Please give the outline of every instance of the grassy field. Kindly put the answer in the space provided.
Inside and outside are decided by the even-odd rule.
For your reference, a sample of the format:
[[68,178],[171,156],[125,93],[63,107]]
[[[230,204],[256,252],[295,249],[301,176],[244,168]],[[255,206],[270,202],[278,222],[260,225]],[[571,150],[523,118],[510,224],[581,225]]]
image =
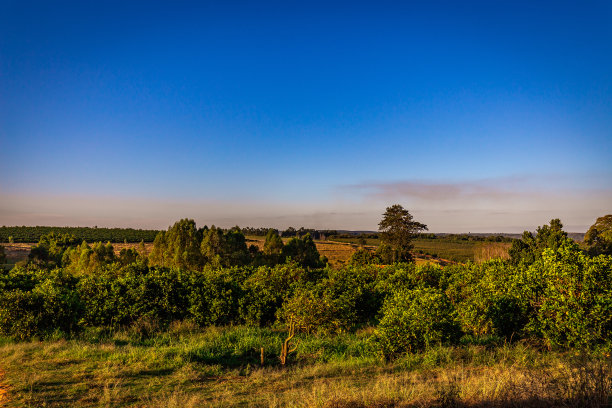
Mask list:
[[[320,255],[327,257],[328,261],[333,268],[339,268],[347,264],[354,252],[361,247],[359,244],[348,241],[327,241],[317,240],[315,243]],[[423,253],[415,253],[415,260],[417,264],[428,263],[428,262],[445,264],[443,263],[445,262]],[[247,245],[256,245],[261,250],[263,249],[265,238],[257,236],[247,236]],[[366,248],[372,251],[376,251],[376,246],[372,245],[367,245]],[[290,239],[288,238],[282,238],[285,243]]]
[[[510,247],[509,243],[486,242],[480,241],[469,241],[442,239],[424,239],[420,238],[413,240],[414,249],[413,251],[416,258],[426,259],[428,254],[431,257],[447,261],[463,263],[470,261],[475,262],[481,261],[495,257],[508,258],[507,252]],[[359,238],[335,238],[333,242],[339,242],[356,245],[364,242]],[[365,244],[374,248],[380,244],[380,239],[366,238]]]
[[[207,406],[230,407],[326,407],[330,408],[381,407],[520,407],[576,406],[593,407],[612,402],[612,361],[607,354],[584,354],[551,352],[521,343],[510,345],[471,341],[460,347],[438,347],[422,353],[410,354],[393,362],[382,362],[370,348],[371,329],[352,334],[321,338],[302,335],[301,342],[286,367],[279,366],[278,354],[284,334],[267,329],[241,327],[211,328],[200,330],[185,322],[172,325],[168,330],[147,338],[136,328],[110,334],[91,332],[81,334],[78,338],[16,343],[4,339],[0,345],[1,388],[7,391],[2,398],[5,406],[47,407],[185,407]],[[260,361],[261,346],[265,351],[264,366]]]

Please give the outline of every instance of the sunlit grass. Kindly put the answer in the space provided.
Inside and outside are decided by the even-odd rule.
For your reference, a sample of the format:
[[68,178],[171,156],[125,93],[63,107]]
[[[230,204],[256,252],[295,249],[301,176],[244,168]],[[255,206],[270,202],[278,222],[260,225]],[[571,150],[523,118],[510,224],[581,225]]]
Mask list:
[[[17,343],[4,339],[0,346],[0,359],[5,376],[2,381],[9,386],[9,406],[53,407],[74,406],[94,407],[111,406],[193,407],[197,406],[328,407],[405,406],[489,406],[552,406],[563,403],[569,406],[596,406],[610,399],[612,361],[604,352],[590,354],[551,352],[521,343],[509,344],[471,340],[459,347],[437,347],[421,353],[406,355],[392,362],[382,362],[370,342],[371,330],[331,337],[301,336],[299,347],[286,368],[279,365],[278,356],[284,333],[267,329],[236,327],[197,329],[187,322],[175,324],[168,330],[145,339],[133,330],[116,332],[88,331],[75,338]],[[264,367],[260,362],[260,347],[265,349]]]

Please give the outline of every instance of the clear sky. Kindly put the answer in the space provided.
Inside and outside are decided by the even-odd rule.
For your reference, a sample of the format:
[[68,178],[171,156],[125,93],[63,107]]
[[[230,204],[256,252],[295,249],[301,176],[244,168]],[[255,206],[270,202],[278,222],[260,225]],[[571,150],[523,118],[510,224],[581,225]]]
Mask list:
[[194,218],[199,225],[376,229],[385,207],[399,202],[434,232],[517,232],[547,223],[552,218],[560,218],[569,231],[585,231],[598,217],[612,212],[612,3],[608,1],[498,1],[244,2],[16,1],[0,1],[0,225],[47,225],[118,226],[164,228],[181,218]]

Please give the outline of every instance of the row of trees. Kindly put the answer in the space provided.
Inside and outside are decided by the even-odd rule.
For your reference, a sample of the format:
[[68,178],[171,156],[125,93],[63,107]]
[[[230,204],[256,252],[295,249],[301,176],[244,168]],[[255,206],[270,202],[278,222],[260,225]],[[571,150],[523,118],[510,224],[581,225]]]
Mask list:
[[291,260],[307,267],[323,267],[328,260],[320,256],[312,237],[308,234],[300,238],[294,237],[284,244],[277,231],[272,228],[268,231],[262,252],[256,245],[247,246],[246,237],[238,227],[227,230],[223,230],[216,227],[197,229],[195,222],[189,219],[182,219],[176,223],[165,232],[160,232],[156,237],[153,250],[150,255],[149,259],[152,265],[198,270],[207,264],[216,267],[223,267],[242,266],[251,264],[258,265],[273,265]]
[[315,268],[325,266],[327,260],[319,254],[313,239],[307,234],[300,238],[294,237],[285,244],[276,230],[270,229],[267,234],[263,250],[254,245],[247,246],[247,241],[241,230],[237,227],[227,230],[214,227],[197,228],[195,222],[189,219],[182,219],[165,231],[160,231],[155,238],[152,251],[147,257],[143,240],[139,250],[123,249],[117,258],[114,254],[110,242],[105,245],[98,243],[91,247],[84,241],[79,240],[73,235],[52,233],[42,236],[38,244],[32,248],[29,258],[30,262],[42,265],[74,268],[76,270],[91,271],[90,265],[97,265],[104,262],[118,262],[125,264],[140,258],[155,266],[178,268],[189,270],[200,270],[208,265],[215,268],[254,265],[274,265],[288,261],[295,262],[303,266]]
[[[54,233],[57,235],[62,234],[71,235],[82,241],[83,240],[90,242],[105,242],[118,243],[123,242],[136,243],[142,241],[147,242],[153,242],[160,230],[154,230],[123,228],[74,227],[24,226],[16,226],[12,227],[2,226],[0,229],[0,242],[30,243],[39,241],[42,236]],[[336,230],[321,230],[290,227],[283,231],[275,230],[280,236],[289,238],[294,237],[302,238],[309,233],[313,239],[320,239],[334,235],[338,235]],[[270,228],[254,227],[245,227],[240,230],[246,235],[253,236],[266,236]]]
[[149,230],[126,228],[69,227],[58,227],[38,226],[34,227],[24,226],[18,226],[12,227],[2,226],[0,229],[0,242],[23,242],[27,243],[38,242],[44,236],[53,233],[57,235],[63,234],[75,236],[79,241],[98,242],[125,242],[136,243],[141,241],[148,242],[152,242],[159,230]]

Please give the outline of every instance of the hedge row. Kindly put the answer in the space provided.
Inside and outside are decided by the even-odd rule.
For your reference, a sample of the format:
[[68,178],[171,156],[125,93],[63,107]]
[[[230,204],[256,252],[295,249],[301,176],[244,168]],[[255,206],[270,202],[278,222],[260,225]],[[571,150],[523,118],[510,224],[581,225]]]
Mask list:
[[0,333],[20,339],[45,335],[53,331],[74,332],[90,326],[117,328],[145,319],[162,326],[176,320],[190,319],[201,326],[235,324],[266,326],[294,321],[302,331],[327,334],[351,330],[367,325],[378,326],[374,338],[382,354],[389,357],[441,343],[456,343],[462,335],[489,336],[510,340],[525,338],[537,339],[552,347],[592,348],[603,345],[609,348],[612,331],[612,256],[588,257],[574,245],[567,244],[555,250],[546,249],[538,261],[529,266],[516,266],[500,261],[445,267],[412,264],[351,266],[340,270],[303,268],[295,264],[284,264],[273,267],[240,267],[195,271],[147,266],[143,259],[126,266],[117,263],[102,265],[93,273],[77,273],[59,268],[51,270],[18,267],[0,276]]

